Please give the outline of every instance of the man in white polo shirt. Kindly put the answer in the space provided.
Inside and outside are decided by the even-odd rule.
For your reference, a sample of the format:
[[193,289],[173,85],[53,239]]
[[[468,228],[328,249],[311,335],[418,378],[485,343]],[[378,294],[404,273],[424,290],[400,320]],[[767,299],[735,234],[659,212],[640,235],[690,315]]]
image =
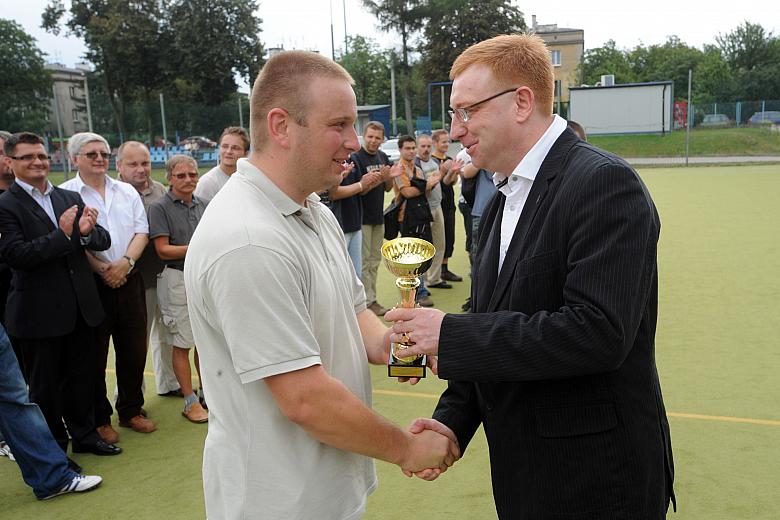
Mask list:
[[194,195],[207,201],[212,199],[222,188],[236,171],[238,159],[246,157],[249,152],[250,141],[249,136],[244,128],[235,126],[225,128],[219,140],[219,164],[203,175],[199,181]]
[[154,423],[142,415],[144,401],[142,386],[146,355],[146,306],[143,280],[139,272],[133,269],[148,243],[148,222],[141,198],[130,184],[114,180],[107,175],[110,156],[109,145],[103,137],[93,133],[76,133],[69,139],[68,153],[78,169],[76,177],[62,184],[61,188],[78,192],[86,204],[99,210],[98,222],[110,232],[112,246],[107,250],[88,255],[96,280],[101,301],[106,314],[104,322],[96,329],[97,347],[95,393],[95,416],[98,433],[106,443],[113,444],[119,440],[118,434],[111,425],[112,406],[106,395],[105,373],[110,339],[112,339],[115,353],[118,394],[116,406],[120,426],[131,428],[138,433],[150,433],[156,429]]
[[418,435],[404,431],[372,411],[368,363],[386,364],[388,353],[388,330],[374,313],[365,308],[365,293],[348,255],[340,227],[333,214],[312,195],[341,182],[342,164],[359,146],[353,125],[357,115],[351,76],[339,65],[315,53],[288,50],[269,59],[252,88],[251,113],[252,154],[238,162],[238,171],[210,203],[190,242],[185,270],[188,304],[195,342],[200,347],[201,373],[209,395],[209,430],[204,449],[203,476],[207,517],[225,519],[256,518],[279,519],[298,518],[357,519],[363,514],[367,497],[378,485],[371,456],[397,464],[409,474],[431,468],[442,472],[459,457],[459,448],[443,433],[425,431]]

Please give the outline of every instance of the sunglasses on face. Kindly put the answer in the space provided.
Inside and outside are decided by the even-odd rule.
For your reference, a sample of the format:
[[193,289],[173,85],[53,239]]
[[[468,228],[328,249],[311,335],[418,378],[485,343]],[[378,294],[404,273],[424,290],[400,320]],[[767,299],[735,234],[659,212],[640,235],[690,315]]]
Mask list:
[[90,152],[84,153],[79,155],[86,157],[90,160],[95,161],[93,160],[97,159],[99,155],[103,160],[108,160],[111,156],[111,154],[107,152],[96,152],[92,151],[94,152]]

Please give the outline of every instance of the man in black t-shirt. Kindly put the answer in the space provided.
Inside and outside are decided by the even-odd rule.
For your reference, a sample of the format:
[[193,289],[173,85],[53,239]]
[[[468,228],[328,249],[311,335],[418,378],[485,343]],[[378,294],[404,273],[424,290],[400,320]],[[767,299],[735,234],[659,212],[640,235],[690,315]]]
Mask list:
[[337,219],[344,233],[348,252],[358,278],[362,278],[362,237],[363,207],[360,195],[365,194],[383,182],[379,171],[370,171],[363,173],[356,168],[356,164],[352,158],[345,168],[341,184],[329,190],[327,196],[330,201],[330,207]]
[[381,262],[381,249],[384,234],[383,213],[385,192],[392,190],[392,181],[390,170],[392,163],[387,156],[379,147],[384,140],[384,127],[381,122],[372,121],[366,124],[363,134],[364,143],[361,149],[351,155],[350,160],[354,165],[354,171],[365,187],[365,180],[370,173],[378,173],[380,177],[380,182],[360,196],[362,211],[362,249],[361,253],[362,267],[361,279],[365,287],[367,307],[378,316],[383,316],[387,309],[377,302],[376,295],[376,282],[378,267]]
[[450,271],[448,267],[448,262],[454,251],[455,231],[455,212],[456,208],[453,185],[457,180],[462,163],[453,160],[446,155],[450,142],[449,134],[446,130],[438,129],[432,133],[434,149],[432,156],[440,165],[442,177],[440,183],[442,191],[442,199],[441,204],[444,220],[445,248],[441,266],[441,280],[458,282],[462,281],[462,277]]

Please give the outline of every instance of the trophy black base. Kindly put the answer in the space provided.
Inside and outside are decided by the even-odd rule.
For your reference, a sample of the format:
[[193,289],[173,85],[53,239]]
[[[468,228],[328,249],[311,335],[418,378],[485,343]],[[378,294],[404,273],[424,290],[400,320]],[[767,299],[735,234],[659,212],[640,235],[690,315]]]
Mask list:
[[405,377],[426,378],[426,371],[427,357],[424,355],[410,363],[404,363],[394,358],[391,353],[388,365],[388,377]]

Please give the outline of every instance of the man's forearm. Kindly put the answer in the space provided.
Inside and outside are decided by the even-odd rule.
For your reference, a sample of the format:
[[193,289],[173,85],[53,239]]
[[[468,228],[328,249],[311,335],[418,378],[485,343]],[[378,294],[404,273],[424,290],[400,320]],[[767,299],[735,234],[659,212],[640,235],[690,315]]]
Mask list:
[[148,243],[148,234],[142,233],[136,233],[127,248],[125,255],[129,256],[135,261],[139,259]]

